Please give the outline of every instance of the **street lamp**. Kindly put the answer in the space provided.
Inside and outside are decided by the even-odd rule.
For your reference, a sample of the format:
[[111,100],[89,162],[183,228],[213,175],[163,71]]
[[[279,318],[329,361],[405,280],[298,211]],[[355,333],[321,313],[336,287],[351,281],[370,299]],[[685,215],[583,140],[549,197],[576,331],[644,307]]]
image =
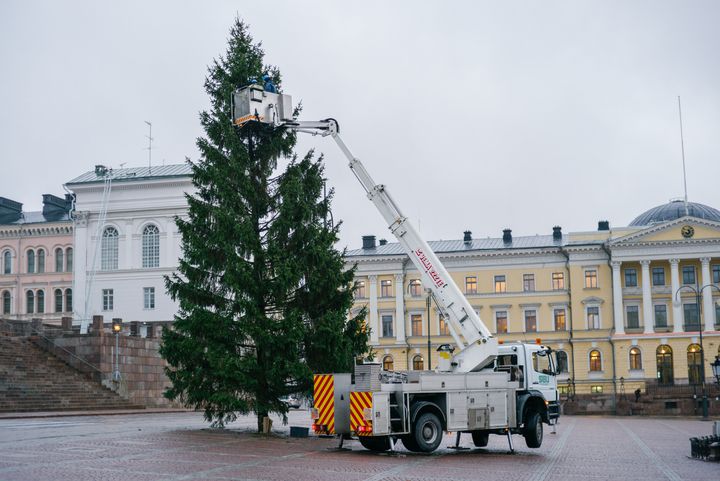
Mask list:
[[115,359],[113,375],[113,381],[119,381],[121,377],[119,369],[119,335],[122,329],[122,319],[118,318],[114,318],[112,321],[112,330],[115,335]]
[[[689,285],[685,285],[678,288],[675,294],[676,301],[680,301],[679,293],[684,289],[694,292],[696,299],[696,305],[698,316],[698,324],[701,364],[700,371],[702,395],[701,404],[703,419],[708,419],[708,404],[705,380],[704,350],[703,341],[703,332],[704,328],[703,324],[702,315],[701,294],[703,290],[709,287],[717,289],[720,293],[720,288],[713,284],[707,284],[697,289]],[[712,371],[715,371],[714,366]]]

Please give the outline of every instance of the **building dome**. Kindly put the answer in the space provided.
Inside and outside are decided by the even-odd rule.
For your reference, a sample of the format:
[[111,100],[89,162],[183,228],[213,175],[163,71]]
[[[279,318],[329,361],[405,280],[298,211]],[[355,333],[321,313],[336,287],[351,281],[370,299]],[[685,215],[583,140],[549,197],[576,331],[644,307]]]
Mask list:
[[[630,226],[647,226],[674,220],[685,216],[685,204],[683,200],[673,200],[668,203],[652,208],[635,218],[630,224]],[[717,222],[720,222],[720,211],[714,208],[698,203],[688,202],[687,207],[688,215],[693,217],[705,219]]]

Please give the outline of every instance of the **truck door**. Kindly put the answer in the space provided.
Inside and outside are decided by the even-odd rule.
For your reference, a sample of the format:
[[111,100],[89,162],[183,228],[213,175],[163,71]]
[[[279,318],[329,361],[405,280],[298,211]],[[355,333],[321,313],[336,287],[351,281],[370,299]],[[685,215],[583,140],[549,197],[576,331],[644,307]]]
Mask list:
[[555,368],[551,356],[544,350],[539,349],[531,351],[531,363],[529,371],[528,388],[540,391],[547,401],[557,401],[557,392],[554,372]]

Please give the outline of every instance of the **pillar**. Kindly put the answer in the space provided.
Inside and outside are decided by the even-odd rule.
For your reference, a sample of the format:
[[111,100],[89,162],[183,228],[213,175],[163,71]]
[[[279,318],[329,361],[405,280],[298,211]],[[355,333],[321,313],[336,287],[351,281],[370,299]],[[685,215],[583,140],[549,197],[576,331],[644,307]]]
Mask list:
[[[702,308],[704,323],[704,331],[714,331],[714,313],[712,295],[713,297],[713,287],[703,289],[702,294]],[[699,286],[703,287],[707,285],[711,285],[713,280],[711,276],[710,267],[710,258],[701,258],[701,269],[702,277]]]
[[644,333],[649,334],[653,333],[654,331],[653,309],[651,288],[650,269],[649,270],[650,260],[642,260],[641,263],[642,288],[643,310]]
[[369,288],[370,290],[369,295],[370,307],[369,305],[370,313],[370,327],[371,331],[370,338],[370,344],[378,345],[379,341],[379,324],[378,320],[377,275],[369,275]]
[[680,287],[679,274],[679,259],[670,259],[671,273],[672,304],[673,332],[680,333],[678,332],[683,332],[682,319],[682,305],[678,291]]
[[396,311],[395,315],[397,332],[396,333],[396,339],[398,343],[405,343],[405,332],[406,323],[404,309],[404,274],[395,274],[395,289]]
[[614,318],[614,325],[616,334],[624,334],[624,320],[623,299],[621,279],[621,261],[611,261],[612,271],[613,306]]

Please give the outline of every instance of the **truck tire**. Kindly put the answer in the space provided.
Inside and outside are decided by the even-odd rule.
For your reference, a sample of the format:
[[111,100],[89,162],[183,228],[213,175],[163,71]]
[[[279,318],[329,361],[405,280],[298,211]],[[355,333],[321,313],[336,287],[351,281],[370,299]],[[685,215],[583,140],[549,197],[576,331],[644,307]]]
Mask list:
[[415,441],[413,434],[409,434],[401,437],[402,442],[404,446],[408,451],[415,452],[419,452],[419,448],[416,442]]
[[531,411],[527,416],[527,419],[525,424],[524,435],[527,447],[532,448],[538,448],[541,446],[543,438],[543,431],[542,418],[539,412],[535,411]]
[[428,412],[421,415],[417,418],[413,426],[413,429],[410,435],[413,439],[415,446],[416,444],[419,452],[424,452],[428,453],[434,451],[439,445],[442,439],[443,434],[442,425],[440,421],[436,415]]
[[362,446],[367,449],[373,451],[378,452],[382,452],[386,451],[390,449],[390,441],[389,437],[385,436],[359,436],[358,438]]
[[476,447],[486,447],[489,441],[489,433],[486,431],[474,431],[470,434],[472,434],[472,438],[473,442]]

